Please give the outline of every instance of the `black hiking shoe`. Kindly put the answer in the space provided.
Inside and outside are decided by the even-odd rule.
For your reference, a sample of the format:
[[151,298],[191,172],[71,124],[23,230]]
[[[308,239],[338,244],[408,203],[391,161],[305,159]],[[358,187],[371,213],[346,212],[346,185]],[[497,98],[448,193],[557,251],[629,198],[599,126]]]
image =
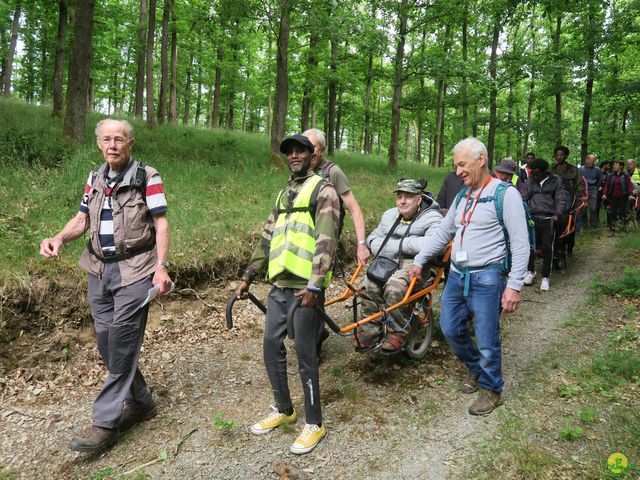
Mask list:
[[113,445],[118,440],[118,430],[99,427],[97,426],[93,426],[83,431],[72,439],[69,445],[69,448],[74,451],[90,453],[98,451]]
[[474,415],[485,415],[491,413],[500,403],[501,395],[498,393],[481,387],[475,400],[469,408],[469,414]]

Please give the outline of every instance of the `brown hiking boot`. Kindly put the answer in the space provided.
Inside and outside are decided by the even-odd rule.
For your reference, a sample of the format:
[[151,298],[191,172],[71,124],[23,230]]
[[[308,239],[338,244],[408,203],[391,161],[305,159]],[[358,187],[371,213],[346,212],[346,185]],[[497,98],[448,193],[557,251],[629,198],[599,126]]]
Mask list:
[[478,382],[480,375],[469,371],[465,377],[462,382],[461,389],[462,393],[469,394],[473,393],[478,390],[479,384]]
[[499,405],[501,397],[500,394],[481,387],[476,399],[469,408],[469,414],[474,415],[485,415],[490,413]]
[[83,452],[94,452],[110,446],[116,442],[118,438],[118,430],[99,427],[97,426],[93,426],[83,431],[72,439],[69,445],[69,448],[74,451]]
[[138,423],[151,419],[157,415],[157,409],[155,404],[150,408],[143,408],[125,404],[121,418],[119,427],[121,432],[129,430]]

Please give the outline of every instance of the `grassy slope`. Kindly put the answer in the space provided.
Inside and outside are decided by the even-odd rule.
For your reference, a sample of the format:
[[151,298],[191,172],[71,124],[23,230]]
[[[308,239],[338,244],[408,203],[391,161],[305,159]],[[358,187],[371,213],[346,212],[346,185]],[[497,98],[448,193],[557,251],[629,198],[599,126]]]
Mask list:
[[[265,167],[269,154],[268,139],[263,135],[220,130],[214,131],[176,125],[158,127],[149,132],[141,122],[132,122],[136,130],[135,157],[157,168],[165,181],[170,210],[169,216],[172,229],[172,259],[178,271],[217,276],[233,276],[249,255],[278,190],[286,181],[289,171]],[[23,279],[27,273],[43,273],[52,277],[63,274],[82,277],[76,262],[84,243],[81,239],[66,248],[58,262],[46,262],[39,258],[37,250],[41,238],[55,234],[76,212],[88,172],[102,161],[94,145],[93,127],[100,117],[94,115],[88,120],[87,139],[83,145],[73,148],[61,141],[61,122],[51,119],[49,109],[3,100],[0,104],[0,249],[7,254],[0,257],[1,281]],[[339,152],[335,159],[347,174],[365,215],[368,231],[374,228],[382,212],[393,205],[392,187],[399,176],[426,177],[430,180],[429,190],[437,191],[447,170],[435,170],[422,165],[403,163],[397,171],[388,171],[385,158]],[[353,246],[353,225],[348,217],[344,234]]]

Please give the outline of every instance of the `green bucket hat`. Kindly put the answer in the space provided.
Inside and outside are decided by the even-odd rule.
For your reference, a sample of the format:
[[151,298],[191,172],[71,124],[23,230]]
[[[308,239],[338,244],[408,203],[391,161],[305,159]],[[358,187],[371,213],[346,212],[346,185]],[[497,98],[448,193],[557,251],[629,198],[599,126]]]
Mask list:
[[398,181],[396,189],[395,188],[394,193],[401,191],[414,194],[418,194],[422,193],[427,184],[426,180],[422,179],[402,179]]

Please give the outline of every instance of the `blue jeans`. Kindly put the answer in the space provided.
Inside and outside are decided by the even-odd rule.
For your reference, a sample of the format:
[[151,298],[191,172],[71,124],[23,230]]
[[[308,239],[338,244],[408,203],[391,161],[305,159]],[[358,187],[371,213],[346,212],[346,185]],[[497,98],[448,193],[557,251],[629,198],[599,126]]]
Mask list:
[[[465,364],[471,373],[479,375],[479,386],[500,394],[504,384],[501,373],[501,356],[500,323],[501,299],[506,283],[504,275],[500,269],[487,269],[470,274],[470,285],[467,297],[463,297],[464,285],[463,275],[451,270],[441,300],[440,325],[444,335],[457,358]],[[476,343],[471,337],[467,327],[467,318],[473,314]]]

